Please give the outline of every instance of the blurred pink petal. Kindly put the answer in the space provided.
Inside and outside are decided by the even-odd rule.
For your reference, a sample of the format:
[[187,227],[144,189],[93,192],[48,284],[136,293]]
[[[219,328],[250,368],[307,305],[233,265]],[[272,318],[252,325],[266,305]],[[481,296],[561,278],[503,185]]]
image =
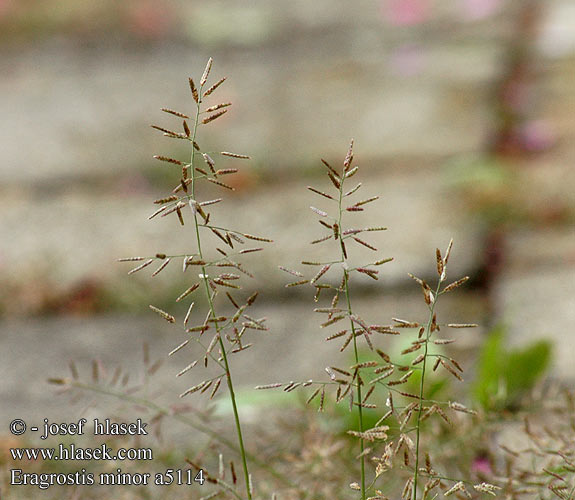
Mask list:
[[525,150],[529,152],[541,152],[550,148],[554,142],[554,135],[548,124],[541,120],[535,120],[524,124],[519,131],[520,139],[522,145]]
[[429,6],[429,0],[383,0],[382,5],[382,13],[385,19],[390,23],[397,26],[407,26],[419,24],[423,22],[428,18]]
[[472,466],[472,471],[476,474],[486,475],[488,476],[492,475],[493,471],[492,471],[490,463],[487,457],[481,455],[476,457],[473,461]]
[[411,44],[409,45],[404,45],[397,48],[391,53],[389,63],[391,68],[394,73],[400,76],[413,76],[419,74],[423,69],[425,61],[421,46]]
[[13,0],[0,0],[0,18],[9,13],[14,4]]
[[130,5],[127,14],[128,18],[127,20],[129,29],[142,37],[155,39],[162,38],[172,28],[174,21],[172,13],[163,2],[156,2],[148,0],[144,0]]
[[485,18],[495,13],[499,8],[503,2],[503,0],[464,0],[463,7],[465,18],[469,20],[477,20]]

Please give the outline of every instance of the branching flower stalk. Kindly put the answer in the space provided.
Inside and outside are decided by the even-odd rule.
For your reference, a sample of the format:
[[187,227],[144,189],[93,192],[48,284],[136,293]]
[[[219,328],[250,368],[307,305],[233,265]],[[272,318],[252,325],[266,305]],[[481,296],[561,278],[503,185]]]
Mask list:
[[[224,115],[232,103],[226,102],[203,108],[204,102],[226,79],[220,79],[208,88],[207,84],[212,65],[211,57],[197,86],[191,77],[189,83],[195,106],[192,128],[188,125],[189,116],[184,113],[165,108],[161,110],[182,120],[183,133],[155,125],[151,126],[162,132],[164,136],[189,142],[191,149],[190,159],[188,163],[166,156],[154,156],[158,160],[181,168],[181,179],[170,195],[154,202],[162,206],[148,218],[163,217],[173,214],[177,215],[180,225],[184,225],[183,209],[188,206],[191,211],[194,228],[196,252],[170,255],[160,253],[152,257],[134,257],[120,260],[144,262],[135,268],[130,273],[139,271],[160,260],[160,265],[151,276],[158,275],[172,260],[181,259],[184,273],[189,268],[199,269],[198,280],[179,295],[175,302],[186,301],[201,287],[209,310],[202,323],[189,327],[195,302],[189,304],[183,323],[190,337],[171,351],[170,355],[176,354],[193,340],[205,350],[203,364],[207,368],[210,360],[220,369],[218,373],[189,388],[181,397],[197,392],[204,393],[210,391],[210,398],[214,397],[225,379],[233,411],[234,420],[244,477],[247,499],[252,500],[253,494],[252,479],[249,473],[246,452],[230,364],[230,356],[249,348],[251,344],[245,344],[244,335],[248,330],[267,330],[264,319],[257,319],[247,315],[246,310],[256,299],[257,293],[252,294],[243,305],[229,291],[242,289],[239,284],[240,274],[253,277],[236,259],[242,255],[262,251],[262,247],[238,249],[234,246],[244,245],[246,241],[271,242],[271,240],[213,224],[206,207],[219,203],[221,198],[199,201],[198,182],[204,180],[222,189],[235,190],[232,186],[220,179],[238,171],[234,168],[216,169],[215,154],[222,158],[249,159],[248,156],[225,151],[220,153],[204,152],[197,143],[199,127],[210,123]],[[218,253],[217,257],[209,257],[202,233],[205,229],[217,237],[227,248],[214,247]],[[219,314],[216,309],[216,298],[223,292],[235,310],[233,314]],[[176,317],[150,304],[151,309],[168,322],[175,323]],[[176,375],[182,376],[197,365],[196,359]],[[208,331],[213,332],[208,343],[203,342],[202,337]],[[198,161],[201,156],[203,162],[201,166]],[[226,272],[230,269],[240,273]]]
[[[469,278],[465,277],[452,283],[441,289],[442,285],[446,278],[447,266],[453,243],[451,239],[443,258],[439,249],[436,249],[436,262],[438,277],[437,285],[434,290],[423,280],[413,275],[409,274],[421,287],[429,312],[427,322],[424,328],[420,328],[418,335],[418,340],[423,337],[424,341],[418,344],[418,348],[423,348],[423,353],[418,356],[412,364],[421,363],[421,375],[417,406],[417,416],[415,426],[416,439],[415,444],[415,464],[410,488],[412,493],[412,500],[418,500],[418,485],[421,471],[420,467],[422,422],[424,417],[424,411],[437,413],[446,420],[448,419],[444,412],[435,404],[431,406],[425,405],[430,402],[425,398],[425,385],[429,362],[431,357],[436,358],[433,368],[434,372],[440,365],[458,380],[463,380],[458,373],[463,371],[458,362],[442,354],[431,354],[429,348],[433,333],[440,330],[435,311],[436,305],[440,295],[449,292],[465,283]],[[440,485],[433,482],[439,479],[445,479],[432,472],[428,462],[425,472],[429,480],[422,496],[423,500],[432,488]],[[469,413],[475,413],[461,404],[449,402],[448,405],[450,409]],[[447,324],[448,327],[459,328],[475,327],[475,324]],[[463,482],[459,481],[454,492],[464,487]],[[439,339],[436,343],[442,343]]]
[[426,302],[429,309],[429,315],[424,334],[425,340],[419,394],[419,401],[416,424],[415,465],[413,479],[413,500],[417,500],[417,491],[419,475],[420,446],[421,430],[421,422],[425,399],[424,395],[426,372],[427,368],[429,343],[435,319],[435,307],[440,291],[441,284],[445,278],[446,266],[452,244],[451,240],[444,259],[442,259],[437,249],[438,270],[440,274],[435,292],[430,291],[425,285],[425,282],[421,280],[425,295]]
[[[236,429],[244,473],[248,499],[251,500],[251,492],[249,487],[250,481],[245,448],[232,378],[225,346],[221,334],[220,336],[221,328],[218,322],[207,272],[206,265],[201,265],[205,293],[208,300],[211,315],[216,329],[220,350],[224,365],[226,378],[234,415]],[[207,65],[201,80],[197,98],[193,91],[194,87],[193,81],[190,77],[190,86],[196,102],[196,113],[193,130],[190,166],[192,183],[191,184],[191,192],[192,200],[196,200],[196,166],[195,162],[196,156],[196,149],[195,147],[201,109],[202,99],[204,96],[204,86],[211,68],[212,59],[210,58]],[[198,221],[198,211],[191,203],[190,206],[193,214],[199,261],[204,261],[200,233],[200,225]],[[208,159],[208,165],[212,166]]]
[[[364,211],[364,206],[378,199],[377,196],[354,202],[344,207],[344,201],[354,195],[361,188],[361,182],[348,191],[346,182],[357,173],[359,166],[352,167],[353,155],[353,140],[352,140],[341,169],[336,169],[323,159],[322,161],[327,170],[327,174],[337,194],[333,195],[310,186],[308,190],[336,205],[336,216],[330,216],[328,212],[313,206],[309,208],[319,217],[319,223],[329,232],[310,243],[317,244],[333,240],[337,246],[337,258],[322,262],[302,261],[303,265],[318,267],[319,270],[312,279],[301,279],[285,286],[311,285],[315,291],[315,302],[319,300],[321,292],[325,290],[333,292],[330,307],[324,308],[315,308],[315,312],[327,315],[327,319],[321,324],[321,328],[327,328],[343,320],[348,320],[348,327],[327,337],[326,341],[344,338],[340,351],[344,351],[350,344],[353,348],[354,364],[347,369],[330,366],[325,369],[330,378],[329,382],[308,381],[273,384],[258,386],[259,390],[283,387],[288,392],[299,387],[318,386],[308,399],[308,403],[319,397],[319,411],[323,410],[327,386],[336,388],[335,401],[339,403],[348,397],[350,410],[356,409],[358,420],[358,429],[347,432],[359,439],[360,483],[351,483],[350,487],[361,492],[361,500],[366,500],[367,496],[365,459],[367,452],[365,441],[383,438],[383,429],[365,429],[364,409],[376,406],[367,402],[373,391],[373,387],[365,393],[362,388],[365,384],[362,372],[374,366],[375,361],[361,362],[359,354],[358,337],[363,337],[369,349],[374,350],[371,336],[375,333],[395,333],[384,327],[368,324],[353,311],[350,290],[350,280],[352,272],[364,275],[377,281],[379,271],[373,268],[392,260],[388,258],[355,267],[350,262],[347,246],[354,244],[377,251],[373,245],[360,238],[360,234],[385,230],[384,226],[363,228],[345,227],[344,214],[352,214]],[[326,282],[329,272],[339,268],[343,271],[335,286],[333,282]],[[280,266],[282,270],[299,278],[305,278],[302,273]],[[342,295],[345,302],[344,306],[338,307],[339,300]]]

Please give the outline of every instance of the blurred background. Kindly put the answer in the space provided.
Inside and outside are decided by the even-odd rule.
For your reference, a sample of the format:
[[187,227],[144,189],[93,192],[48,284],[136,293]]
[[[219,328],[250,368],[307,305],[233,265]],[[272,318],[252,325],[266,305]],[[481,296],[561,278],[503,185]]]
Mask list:
[[[575,3],[571,0],[450,0],[266,1],[100,0],[0,0],[0,270],[1,422],[24,415],[57,417],[71,412],[65,399],[55,398],[45,378],[68,376],[66,365],[73,359],[80,372],[92,375],[94,359],[102,374],[120,364],[137,379],[138,365],[151,363],[142,350],[145,342],[151,359],[162,358],[183,339],[183,332],[154,317],[147,304],[170,307],[185,285],[181,273],[125,276],[129,268],[117,258],[188,249],[191,243],[189,228],[165,219],[148,221],[155,198],[165,195],[178,181],[178,174],[151,158],[154,154],[185,155],[185,151],[150,128],[149,124],[170,125],[160,107],[191,111],[188,76],[199,78],[209,56],[214,58],[212,78],[228,77],[216,100],[235,102],[230,111],[202,132],[201,144],[213,149],[249,154],[225,207],[213,213],[220,220],[233,220],[233,227],[274,238],[277,248],[251,263],[261,295],[260,314],[268,317],[270,329],[236,366],[240,382],[247,385],[318,376],[335,351],[324,344],[309,291],[284,293],[281,284],[288,281],[276,266],[298,267],[300,259],[313,259],[318,228],[308,205],[320,203],[304,186],[325,186],[320,158],[340,164],[352,136],[365,196],[382,195],[361,218],[390,228],[370,241],[395,261],[382,269],[379,282],[357,282],[358,309],[375,322],[389,323],[392,316],[420,319],[426,310],[416,285],[406,276],[408,271],[427,279],[435,273],[435,247],[444,249],[452,236],[455,241],[449,277],[472,276],[468,286],[442,304],[444,321],[479,322],[481,329],[461,335],[461,348],[473,356],[493,327],[505,332],[506,345],[522,348],[541,338],[554,343],[551,372],[565,379],[575,378],[575,284]],[[174,380],[174,374],[189,362],[186,353],[157,372],[161,396],[172,402],[192,380]],[[104,412],[108,402],[97,400]]]

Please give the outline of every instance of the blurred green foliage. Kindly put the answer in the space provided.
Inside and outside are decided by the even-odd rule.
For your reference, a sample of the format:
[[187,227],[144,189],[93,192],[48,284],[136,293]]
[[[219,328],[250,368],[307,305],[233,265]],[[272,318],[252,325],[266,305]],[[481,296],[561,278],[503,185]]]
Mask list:
[[517,407],[521,398],[544,374],[548,368],[551,360],[552,348],[551,343],[547,341],[538,341],[520,349],[505,349],[506,326],[499,325],[490,332],[484,342],[479,355],[477,377],[472,389],[472,394],[475,400],[486,410],[512,410]]

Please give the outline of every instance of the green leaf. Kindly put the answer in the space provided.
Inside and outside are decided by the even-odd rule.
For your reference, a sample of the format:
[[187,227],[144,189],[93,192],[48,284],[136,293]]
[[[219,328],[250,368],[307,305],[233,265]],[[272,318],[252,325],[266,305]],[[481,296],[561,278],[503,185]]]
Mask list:
[[498,410],[513,407],[524,393],[531,389],[542,376],[548,368],[551,360],[551,344],[546,341],[538,341],[524,348],[509,350],[504,349],[504,343],[506,328],[499,324],[488,335],[480,352],[476,380],[473,386],[472,393],[475,400],[486,410]]

